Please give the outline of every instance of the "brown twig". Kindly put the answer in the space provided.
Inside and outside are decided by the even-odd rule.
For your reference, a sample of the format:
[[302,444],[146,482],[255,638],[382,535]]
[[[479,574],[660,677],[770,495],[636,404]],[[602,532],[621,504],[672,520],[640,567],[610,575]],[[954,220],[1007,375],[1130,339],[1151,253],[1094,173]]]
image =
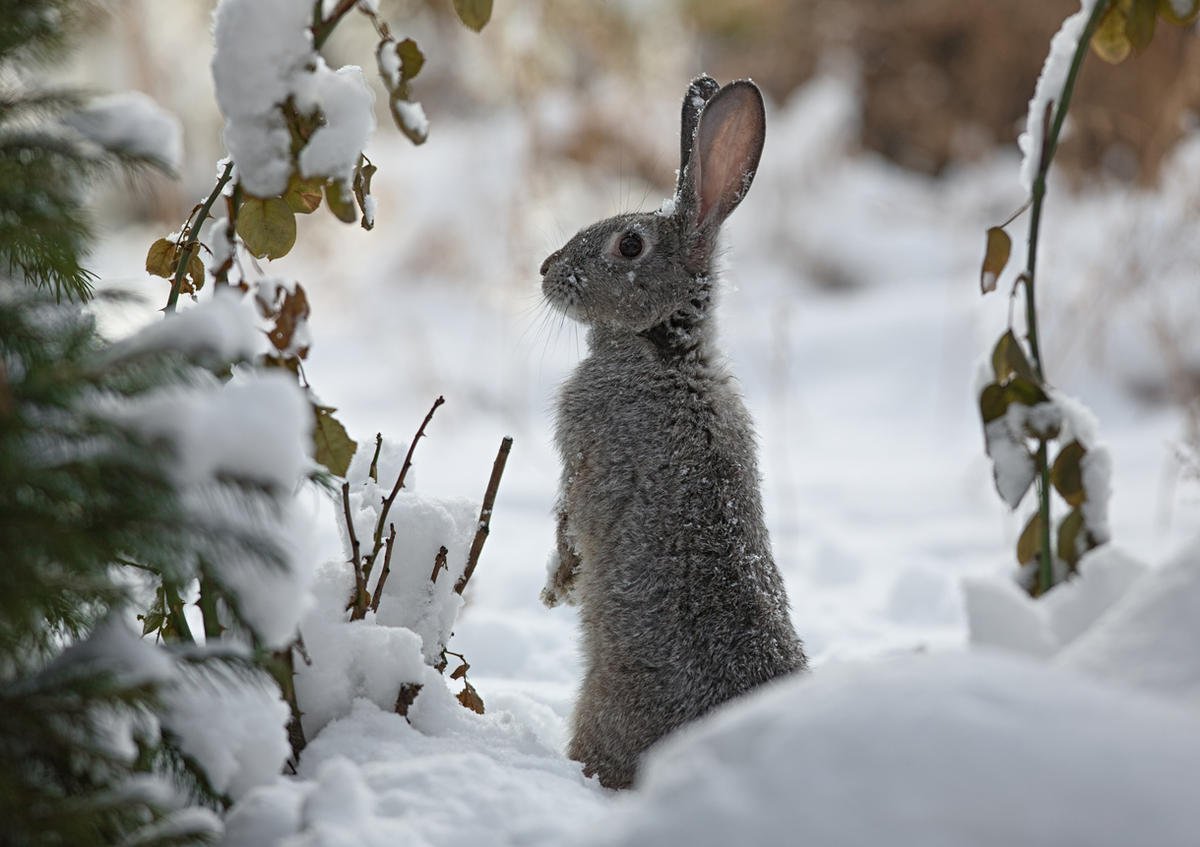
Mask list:
[[476,567],[484,544],[490,532],[490,520],[499,485],[513,441],[511,437],[505,436],[502,441],[495,460],[484,498],[476,533],[467,560],[466,568],[454,587],[455,593],[462,595]]
[[370,609],[373,614],[377,612],[382,596],[383,588],[390,571],[390,563],[395,541],[396,533],[394,524],[391,523],[389,536],[386,541],[386,549],[383,567],[376,585],[370,605]]
[[426,429],[438,407],[444,403],[444,397],[439,395],[435,400],[416,433],[409,447],[403,464],[392,491],[383,501],[383,505],[374,531],[372,549],[369,559],[368,567],[372,566],[382,545],[383,537],[383,528],[386,524],[390,509],[403,485],[412,463],[415,449],[419,440],[424,434]]
[[[318,51],[323,45],[342,18],[350,12],[358,4],[358,0],[341,0],[327,19],[316,19],[312,28],[313,46]],[[315,8],[318,16],[322,4],[317,0]]]
[[357,538],[351,514],[349,494],[350,487],[349,482],[344,482],[342,488],[343,512],[352,549],[352,562],[355,578],[355,595],[351,603],[352,612],[351,620],[360,619],[365,613],[365,605],[362,598],[366,595],[359,542]]
[[435,561],[430,579],[432,583],[436,584],[439,574],[443,570],[448,570],[447,560],[448,550],[443,544],[439,549],[435,557]]
[[377,432],[374,451],[369,468],[369,475],[372,480],[378,484],[378,461],[382,444],[382,434]]
[[199,247],[198,235],[213,206],[232,176],[233,163],[230,159],[207,199],[192,214],[181,233],[180,253],[167,303],[164,310],[168,315],[175,312],[183,281],[189,262]]

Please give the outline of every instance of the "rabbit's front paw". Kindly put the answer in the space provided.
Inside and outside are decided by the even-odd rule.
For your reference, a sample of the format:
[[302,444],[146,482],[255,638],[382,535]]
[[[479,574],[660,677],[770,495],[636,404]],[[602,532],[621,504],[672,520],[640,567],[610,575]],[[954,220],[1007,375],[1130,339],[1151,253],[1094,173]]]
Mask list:
[[566,557],[559,551],[554,551],[550,555],[547,565],[547,579],[540,595],[541,602],[549,608],[564,604],[574,606],[578,602],[575,590],[579,564],[579,559],[573,552],[567,551]]

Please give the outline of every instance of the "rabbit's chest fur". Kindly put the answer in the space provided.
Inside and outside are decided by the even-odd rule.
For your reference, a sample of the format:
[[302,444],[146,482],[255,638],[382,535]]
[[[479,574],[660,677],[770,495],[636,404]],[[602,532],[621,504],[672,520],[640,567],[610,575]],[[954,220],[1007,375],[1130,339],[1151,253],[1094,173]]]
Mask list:
[[564,386],[560,400],[557,441],[564,465],[563,495],[569,536],[580,561],[577,592],[590,675],[644,675],[638,684],[686,718],[767,679],[802,666],[803,656],[788,615],[786,600],[763,520],[752,426],[733,379],[717,353],[703,344],[686,357],[665,357],[650,341],[621,339],[617,344],[593,337],[591,354]]

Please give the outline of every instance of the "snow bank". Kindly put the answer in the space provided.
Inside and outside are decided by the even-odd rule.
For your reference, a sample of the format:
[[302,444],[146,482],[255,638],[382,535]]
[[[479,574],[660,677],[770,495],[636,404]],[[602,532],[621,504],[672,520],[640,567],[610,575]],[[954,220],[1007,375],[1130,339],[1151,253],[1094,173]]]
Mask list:
[[501,845],[565,844],[568,833],[599,823],[604,792],[594,782],[583,778],[578,764],[565,759],[512,713],[497,710],[482,717],[462,708],[440,681],[423,691],[410,713],[411,722],[360,698],[349,714],[326,727],[304,752],[299,780],[283,779],[252,791],[234,807],[226,822],[225,847],[269,847],[286,843],[324,847],[351,844],[383,847],[468,844]]
[[1056,657],[1055,662],[1061,667],[1079,670],[1111,681],[1149,690],[1181,701],[1193,709],[1200,708],[1200,652],[1197,634],[1200,623],[1200,543],[1194,543],[1161,568],[1139,579],[1107,614]]
[[1128,592],[1148,571],[1147,566],[1110,544],[1091,550],[1081,558],[1077,575],[1038,599],[1034,599],[1009,578],[997,576],[975,576],[964,579],[962,585],[966,605],[970,641],[975,646],[998,647],[1033,656],[1050,657],[1079,637]]
[[639,845],[818,844],[824,847],[982,847],[1155,844],[1159,847],[1193,846],[1200,823],[1200,806],[1195,803],[1195,776],[1200,760],[1200,720],[1184,711],[1070,674],[998,655],[976,654],[933,657],[912,656],[880,663],[828,667],[813,675],[776,683],[670,739],[649,755],[638,790],[621,800],[601,832],[585,833],[577,843],[592,845]]
[[108,355],[117,359],[168,351],[177,351],[195,361],[222,365],[247,359],[266,347],[257,328],[257,318],[251,301],[232,288],[215,291],[213,297],[198,305],[182,310],[149,324],[133,335],[114,344]]

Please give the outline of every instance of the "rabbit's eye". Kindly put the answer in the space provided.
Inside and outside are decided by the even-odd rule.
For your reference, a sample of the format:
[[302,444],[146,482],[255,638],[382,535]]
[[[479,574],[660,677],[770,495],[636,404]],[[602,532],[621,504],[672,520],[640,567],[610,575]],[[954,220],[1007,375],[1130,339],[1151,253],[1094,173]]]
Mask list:
[[636,232],[626,232],[620,239],[618,246],[618,250],[623,257],[631,259],[635,258],[642,253],[644,246],[643,240]]

